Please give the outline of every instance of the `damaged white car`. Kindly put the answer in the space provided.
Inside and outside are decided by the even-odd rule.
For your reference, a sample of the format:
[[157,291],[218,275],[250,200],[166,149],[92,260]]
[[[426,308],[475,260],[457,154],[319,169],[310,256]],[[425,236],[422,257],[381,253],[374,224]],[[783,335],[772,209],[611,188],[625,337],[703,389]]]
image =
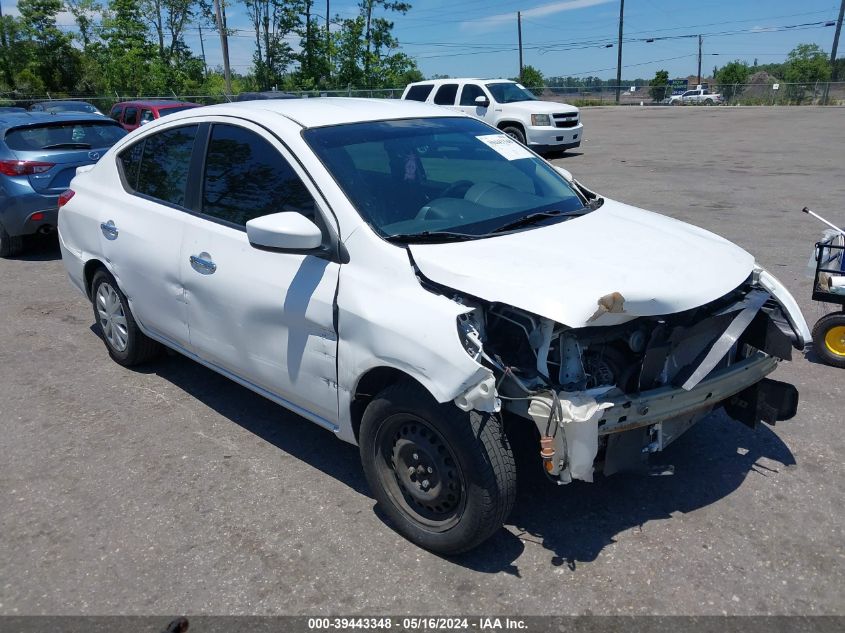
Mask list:
[[436,552],[455,553],[474,547],[499,529],[511,509],[516,491],[513,454],[503,430],[503,416],[513,416],[513,432],[537,436],[538,466],[559,483],[625,470],[663,448],[718,405],[748,425],[791,417],[798,406],[796,389],[765,377],[811,339],[804,318],[788,291],[744,250],[705,230],[598,196],[497,130],[472,118],[415,102],[313,99],[230,104],[194,109],[153,122],[119,142],[93,167],[81,169],[60,201],[59,230],[63,259],[71,280],[90,299],[110,355],[125,366],[149,360],[164,344],[359,445],[363,466],[374,495],[399,533]]

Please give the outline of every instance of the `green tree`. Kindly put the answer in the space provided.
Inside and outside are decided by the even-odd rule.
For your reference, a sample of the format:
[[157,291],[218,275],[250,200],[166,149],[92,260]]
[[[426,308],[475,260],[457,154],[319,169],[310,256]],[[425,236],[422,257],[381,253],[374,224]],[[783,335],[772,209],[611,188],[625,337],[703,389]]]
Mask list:
[[256,45],[253,57],[256,79],[259,89],[267,90],[282,83],[284,75],[293,57],[293,51],[285,39],[298,23],[298,13],[299,3],[291,0],[242,0],[254,28]]
[[26,66],[30,73],[41,82],[46,90],[59,91],[75,84],[79,70],[79,54],[71,45],[71,38],[59,29],[56,22],[57,15],[64,9],[61,0],[19,0],[18,5],[22,30],[28,38],[27,48],[29,52],[29,59]]
[[523,67],[520,83],[532,91],[535,95],[539,96],[542,92],[542,89],[545,84],[545,80],[542,73],[537,69],[529,64]]
[[664,70],[658,70],[655,75],[655,77],[649,82],[650,88],[651,86],[649,93],[653,101],[659,102],[666,98],[667,94],[669,91],[669,78],[668,71]]
[[742,92],[751,70],[747,63],[736,60],[731,62],[714,72],[714,76],[718,89],[727,101],[739,96]]
[[65,8],[73,17],[79,31],[78,38],[82,45],[85,51],[95,39],[96,35],[94,24],[96,17],[102,10],[102,5],[96,0],[65,0]]
[[788,93],[790,97],[799,103],[804,99],[807,89],[819,82],[830,80],[831,69],[827,56],[817,44],[799,44],[789,53],[784,68],[784,79],[789,85]]

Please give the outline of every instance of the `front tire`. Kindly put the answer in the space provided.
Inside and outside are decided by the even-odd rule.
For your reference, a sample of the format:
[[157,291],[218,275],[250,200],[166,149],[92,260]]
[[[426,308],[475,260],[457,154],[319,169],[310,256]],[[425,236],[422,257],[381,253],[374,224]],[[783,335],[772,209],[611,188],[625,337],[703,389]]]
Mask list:
[[23,251],[23,240],[22,236],[10,236],[4,227],[0,223],[0,257],[5,258],[17,256]]
[[128,301],[111,274],[104,269],[100,269],[93,277],[91,287],[92,304],[95,318],[102,331],[104,342],[111,357],[119,364],[127,367],[143,363],[155,357],[161,350],[160,345],[141,332],[130,310]]
[[526,145],[526,138],[523,130],[515,126],[511,125],[502,128],[502,132],[506,134],[523,145]]
[[466,551],[480,544],[500,528],[512,509],[516,490],[515,461],[499,416],[476,411],[462,412],[453,403],[439,404],[418,384],[408,381],[389,386],[371,402],[364,413],[359,438],[361,458],[366,478],[375,498],[398,532],[419,546],[440,554],[451,555]]
[[824,316],[815,324],[812,334],[815,351],[825,364],[840,368],[845,368],[845,312],[839,312]]

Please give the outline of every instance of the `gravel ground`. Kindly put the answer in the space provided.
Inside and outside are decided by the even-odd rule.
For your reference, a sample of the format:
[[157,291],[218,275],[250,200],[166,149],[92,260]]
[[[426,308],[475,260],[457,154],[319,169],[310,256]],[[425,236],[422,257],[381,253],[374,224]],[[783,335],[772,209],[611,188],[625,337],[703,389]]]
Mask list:
[[[507,526],[478,550],[451,560],[418,549],[388,529],[364,482],[356,448],[183,357],[170,356],[134,372],[112,363],[94,329],[90,305],[68,284],[55,244],[46,241],[22,258],[0,261],[0,509],[0,614],[492,614],[845,614],[845,473],[842,468],[845,373],[799,357],[774,375],[799,387],[802,402],[796,419],[753,432],[717,413],[693,429],[661,456],[676,471],[672,477],[621,476],[558,488],[530,473],[522,473],[521,494]],[[585,143],[558,160],[586,184],[614,198],[671,215],[719,233],[750,250],[794,292],[812,325],[821,313],[812,302],[804,268],[821,226],[797,211],[806,204],[840,223],[845,222],[845,108],[585,108]]]

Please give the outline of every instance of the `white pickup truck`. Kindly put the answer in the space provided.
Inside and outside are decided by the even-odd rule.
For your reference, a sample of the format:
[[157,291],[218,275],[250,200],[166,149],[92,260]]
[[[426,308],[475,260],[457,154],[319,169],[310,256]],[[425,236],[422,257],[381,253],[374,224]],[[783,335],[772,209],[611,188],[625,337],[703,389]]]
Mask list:
[[723,98],[721,94],[711,92],[706,88],[697,87],[696,89],[688,90],[680,95],[672,95],[668,100],[669,105],[717,105],[723,103]]
[[538,153],[561,151],[579,147],[583,136],[583,129],[578,108],[564,103],[542,101],[522,85],[510,80],[498,79],[491,80],[451,78],[418,82],[407,85],[401,99],[424,102],[448,107],[468,114],[496,127]]

